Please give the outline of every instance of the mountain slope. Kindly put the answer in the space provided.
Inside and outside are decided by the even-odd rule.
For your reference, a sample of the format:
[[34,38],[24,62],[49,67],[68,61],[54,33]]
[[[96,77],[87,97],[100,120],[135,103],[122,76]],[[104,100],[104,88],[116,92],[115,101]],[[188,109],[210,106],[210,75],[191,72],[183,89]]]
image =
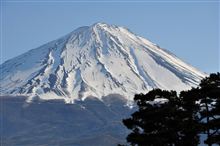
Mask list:
[[1,75],[0,81],[1,85],[0,90],[1,94],[9,95],[14,94],[28,95],[30,101],[33,97],[38,96],[42,99],[63,99],[70,104],[76,99],[84,99],[89,96],[93,96],[101,98],[110,94],[119,94],[125,97],[129,100],[132,100],[134,94],[147,91],[153,88],[160,88],[170,90],[177,90],[188,89],[192,86],[197,85],[200,80],[206,75],[180,60],[176,56],[153,43],[141,37],[134,34],[125,28],[101,23],[97,23],[91,26],[79,28],[65,36],[61,38],[46,44],[40,47],[29,51],[0,65]]
[[104,97],[102,102],[96,98],[87,98],[83,101],[76,101],[75,104],[66,104],[62,101],[55,100],[55,101],[50,100],[48,101],[43,100],[41,101],[33,101],[30,103],[25,102],[26,98],[21,96],[11,97],[0,97],[3,106],[0,109],[0,119],[2,126],[0,129],[1,144],[4,146],[115,146],[120,143],[125,143],[126,135],[128,134],[128,130],[122,124],[121,120],[129,116],[134,111],[125,105],[125,100],[116,95],[113,95],[108,97]]

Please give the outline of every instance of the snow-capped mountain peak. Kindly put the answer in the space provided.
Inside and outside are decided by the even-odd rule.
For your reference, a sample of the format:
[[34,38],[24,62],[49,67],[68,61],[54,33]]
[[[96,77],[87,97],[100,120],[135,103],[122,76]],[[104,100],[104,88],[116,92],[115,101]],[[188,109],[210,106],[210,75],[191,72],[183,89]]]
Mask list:
[[1,94],[20,94],[29,95],[31,100],[33,96],[38,96],[42,99],[63,99],[67,102],[72,102],[77,99],[84,99],[89,96],[93,96],[101,98],[110,94],[119,94],[131,101],[135,93],[145,93],[153,88],[157,88],[178,90],[188,89],[192,86],[197,85],[200,80],[206,75],[180,60],[174,55],[148,40],[134,34],[124,27],[120,27],[103,23],[96,23],[90,26],[81,27],[63,37],[48,43],[38,48],[31,50],[0,65],[2,73],[0,80],[1,85],[0,90]]

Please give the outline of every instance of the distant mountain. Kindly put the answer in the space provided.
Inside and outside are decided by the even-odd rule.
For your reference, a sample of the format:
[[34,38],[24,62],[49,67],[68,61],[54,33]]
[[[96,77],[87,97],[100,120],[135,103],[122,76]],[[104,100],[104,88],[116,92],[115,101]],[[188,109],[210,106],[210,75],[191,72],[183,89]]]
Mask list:
[[81,27],[63,37],[48,43],[12,59],[7,61],[0,65],[1,74],[0,81],[1,86],[0,91],[2,95],[28,95],[30,100],[36,96],[42,99],[64,99],[66,103],[71,103],[78,99],[84,99],[89,96],[93,96],[99,99],[110,94],[119,94],[123,96],[128,100],[132,100],[134,94],[143,92],[144,93],[154,88],[160,88],[170,90],[177,90],[188,89],[192,86],[196,86],[205,75],[193,67],[183,62],[174,55],[148,40],[136,35],[125,28],[103,23],[97,23],[91,26]]
[[[31,50],[0,65],[1,74],[0,79],[0,101],[1,99],[0,118],[1,124],[0,133],[1,141],[4,146],[64,146],[112,146],[121,143],[125,143],[126,136],[129,131],[122,125],[122,119],[127,117],[136,109],[125,106],[133,98],[136,93],[145,93],[154,88],[159,88],[178,91],[191,88],[191,86],[196,86],[205,74],[180,60],[174,55],[148,40],[134,34],[127,29],[123,27],[101,23],[97,23],[93,25],[79,28],[65,36],[41,46],[41,47]],[[63,104],[65,103],[75,103],[73,104]]]

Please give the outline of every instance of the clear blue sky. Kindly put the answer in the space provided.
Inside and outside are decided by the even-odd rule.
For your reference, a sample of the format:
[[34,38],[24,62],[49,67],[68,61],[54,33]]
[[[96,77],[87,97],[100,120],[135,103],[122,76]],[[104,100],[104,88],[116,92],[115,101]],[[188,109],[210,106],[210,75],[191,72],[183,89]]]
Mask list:
[[2,26],[2,60],[4,61],[21,54],[29,50],[37,47],[47,42],[60,37],[72,31],[78,27],[92,24],[96,22],[104,22],[127,27],[133,32],[150,40],[162,47],[174,53],[180,58],[201,70],[207,72],[215,72],[220,71],[219,66],[219,49],[219,2],[208,2],[204,0],[190,2],[178,1],[174,2],[170,1],[166,2],[122,2],[78,2],[27,2],[15,2],[4,1],[1,8],[2,20],[1,24]]

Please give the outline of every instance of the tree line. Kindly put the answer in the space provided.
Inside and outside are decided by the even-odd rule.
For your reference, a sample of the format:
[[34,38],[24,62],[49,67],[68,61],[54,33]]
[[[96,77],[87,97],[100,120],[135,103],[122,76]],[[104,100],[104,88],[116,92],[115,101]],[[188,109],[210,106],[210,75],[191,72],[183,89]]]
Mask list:
[[213,144],[220,145],[220,73],[214,73],[203,79],[197,88],[193,88],[187,91],[182,91],[178,95],[176,91],[167,91],[159,89],[155,89],[151,91],[146,94],[141,94],[135,95],[134,100],[137,105],[138,110],[132,114],[130,118],[123,119],[123,124],[132,132],[126,137],[128,145],[137,146],[196,146],[203,143],[209,146],[212,146]]

